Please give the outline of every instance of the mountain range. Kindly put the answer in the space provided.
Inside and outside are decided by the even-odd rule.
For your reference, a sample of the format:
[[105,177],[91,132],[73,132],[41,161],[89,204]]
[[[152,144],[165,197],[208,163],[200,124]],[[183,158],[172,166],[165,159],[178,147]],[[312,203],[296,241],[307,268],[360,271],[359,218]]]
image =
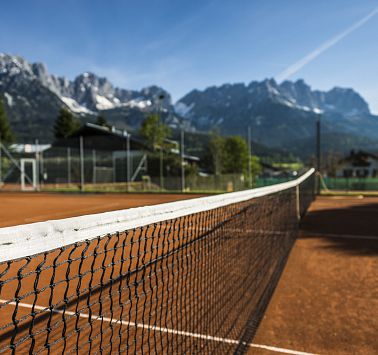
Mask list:
[[53,137],[52,127],[61,107],[65,107],[81,118],[82,121],[93,120],[100,113],[110,117],[113,122],[121,126],[137,126],[145,115],[156,110],[158,105],[162,112],[173,112],[170,94],[158,86],[150,86],[139,91],[122,89],[115,87],[105,78],[99,77],[92,73],[84,73],[71,80],[49,74],[44,64],[40,63],[30,63],[21,57],[4,54],[0,54],[0,93],[4,98],[6,108],[12,127],[19,141],[31,141],[37,138],[41,141],[51,141]]
[[52,127],[60,108],[65,107],[80,117],[82,121],[94,121],[98,114],[104,115],[109,122],[121,128],[137,129],[145,117],[153,112],[160,111],[165,122],[173,127],[184,124],[186,130],[203,132],[215,129],[224,134],[245,134],[247,126],[251,127],[254,141],[273,147],[283,149],[300,155],[312,153],[315,133],[315,121],[321,114],[324,148],[345,151],[352,148],[377,149],[378,127],[378,116],[371,114],[367,102],[353,89],[336,87],[328,91],[313,90],[303,80],[283,82],[279,85],[274,79],[267,79],[259,82],[228,84],[210,87],[204,90],[193,90],[175,103],[167,91],[157,86],[150,86],[139,91],[117,88],[106,79],[89,72],[78,75],[73,81],[49,74],[43,63],[30,63],[21,57],[0,53],[0,94],[3,98],[11,125],[19,141],[29,142],[37,138],[43,143],[53,140]]
[[[272,79],[268,79],[261,82],[254,81],[247,85],[241,83],[210,87],[202,91],[194,90],[175,103],[175,110],[199,130],[208,130],[217,127],[221,131],[228,134],[245,134],[247,125],[251,127],[253,139],[260,142],[273,147],[279,147],[298,152],[295,146],[297,142],[301,144],[301,151],[308,141],[308,152],[312,149],[315,135],[315,121],[321,117],[323,138],[331,134],[337,133],[341,143],[324,141],[324,148],[330,147],[345,150],[353,148],[355,141],[362,148],[370,147],[378,137],[378,116],[372,115],[366,102],[355,90],[336,87],[326,92],[311,89],[302,79],[295,82],[288,81],[278,84]],[[365,142],[364,147],[361,146],[361,141]],[[359,139],[364,136],[364,140]]]

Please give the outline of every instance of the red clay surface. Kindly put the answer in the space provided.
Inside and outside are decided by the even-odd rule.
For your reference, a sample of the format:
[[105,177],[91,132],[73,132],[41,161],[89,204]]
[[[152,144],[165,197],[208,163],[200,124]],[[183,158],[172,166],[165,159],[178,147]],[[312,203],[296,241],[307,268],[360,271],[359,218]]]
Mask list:
[[201,197],[201,195],[195,194],[92,194],[76,194],[32,193],[0,193],[0,203],[1,207],[0,222],[0,227],[36,222],[54,219],[58,219],[96,213],[157,204],[192,198]]
[[[319,354],[378,354],[378,338],[376,334],[378,324],[378,198],[347,198],[321,197],[312,206],[302,225],[301,238],[296,242],[285,270],[253,343]],[[1,205],[0,226],[5,226],[66,217],[171,201],[187,198],[197,197],[200,195],[150,195],[143,194],[117,195],[67,195],[45,194],[5,194],[0,194]],[[251,354],[273,354],[269,351],[251,348]],[[373,239],[356,238],[352,235],[367,236]]]
[[[378,354],[378,198],[364,198],[320,197],[312,206],[302,223],[301,238],[296,242],[285,270],[253,343],[318,354]],[[271,354],[270,351],[251,349],[252,354]],[[351,235],[369,236],[373,239],[353,238]],[[319,234],[329,234],[319,238]]]

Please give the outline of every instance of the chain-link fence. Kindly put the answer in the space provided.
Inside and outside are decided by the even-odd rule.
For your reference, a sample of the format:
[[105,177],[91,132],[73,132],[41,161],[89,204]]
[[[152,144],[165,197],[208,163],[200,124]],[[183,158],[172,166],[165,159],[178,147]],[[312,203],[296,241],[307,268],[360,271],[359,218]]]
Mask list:
[[[0,189],[4,191],[19,190],[64,191],[111,192],[210,192],[225,192],[238,191],[250,188],[249,180],[242,174],[232,174],[214,175],[201,173],[198,165],[198,161],[182,160],[180,156],[174,153],[161,155],[157,152],[149,152],[141,150],[101,150],[76,147],[58,147],[31,145],[16,146],[18,145],[6,146],[2,145],[0,159]],[[253,187],[260,187],[286,181],[289,178],[253,178]]]
[[378,191],[378,178],[338,178],[324,177],[322,182],[323,184],[322,188],[326,189],[338,191]]
[[127,184],[131,185],[141,181],[143,176],[147,174],[147,154],[142,151],[104,151],[89,149],[50,147],[43,149],[35,145],[23,146],[21,150],[17,145],[6,146],[1,144],[0,167],[0,185],[2,190],[25,190],[29,189],[50,190],[63,189],[61,190],[90,189],[101,188],[102,184],[105,189],[108,185],[120,186],[127,189]]
[[42,180],[45,185],[95,184],[104,184],[132,182],[141,180],[141,176],[146,174],[147,163],[146,153],[142,151],[102,151],[91,149],[83,149],[82,152],[78,149],[68,148],[52,148],[42,153],[39,160],[40,170],[42,176]]

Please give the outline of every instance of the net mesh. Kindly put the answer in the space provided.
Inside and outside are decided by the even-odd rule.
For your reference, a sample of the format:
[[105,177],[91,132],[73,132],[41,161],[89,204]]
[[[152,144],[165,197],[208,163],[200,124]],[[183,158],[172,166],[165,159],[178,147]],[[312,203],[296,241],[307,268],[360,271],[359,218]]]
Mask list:
[[298,231],[298,212],[304,214],[313,198],[313,175],[297,187],[288,188],[276,193],[168,220],[75,243],[34,255],[0,263],[0,353],[56,353],[67,352],[194,353],[242,353],[247,350],[279,279]]

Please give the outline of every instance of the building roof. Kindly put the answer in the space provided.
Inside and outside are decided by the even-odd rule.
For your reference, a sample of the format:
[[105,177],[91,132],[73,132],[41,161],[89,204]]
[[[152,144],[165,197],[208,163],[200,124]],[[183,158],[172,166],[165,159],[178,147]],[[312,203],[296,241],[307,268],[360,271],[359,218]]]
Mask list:
[[57,139],[53,144],[54,147],[68,147],[77,148],[79,143],[79,137],[83,137],[85,149],[92,149],[109,151],[124,150],[126,147],[126,141],[129,134],[130,146],[132,150],[148,150],[148,145],[145,140],[135,134],[131,134],[124,130],[117,129],[113,127],[102,126],[91,123],[85,123],[77,132],[70,137],[66,138]]
[[374,160],[378,160],[378,155],[364,151],[360,150],[356,152],[353,149],[348,156],[342,159],[339,163],[342,164],[349,163],[354,166],[362,167],[366,167],[370,166],[369,158]]
[[[122,150],[126,150],[126,141],[129,134],[130,142],[130,150],[150,150],[147,141],[136,134],[132,134],[124,130],[118,129],[113,126],[112,127],[102,126],[91,123],[85,123],[75,134],[70,137],[56,140],[53,144],[54,147],[64,147],[79,148],[79,138],[83,137],[85,149],[90,149],[111,151]],[[201,158],[192,155],[184,154],[184,160],[194,162],[199,162]],[[172,154],[179,155],[180,151],[176,147],[169,150]],[[178,146],[178,142],[167,139],[166,142],[173,143]]]
[[47,150],[51,147],[51,144],[12,144],[10,147],[13,152],[20,153],[28,153],[32,154],[39,153],[43,152]]

